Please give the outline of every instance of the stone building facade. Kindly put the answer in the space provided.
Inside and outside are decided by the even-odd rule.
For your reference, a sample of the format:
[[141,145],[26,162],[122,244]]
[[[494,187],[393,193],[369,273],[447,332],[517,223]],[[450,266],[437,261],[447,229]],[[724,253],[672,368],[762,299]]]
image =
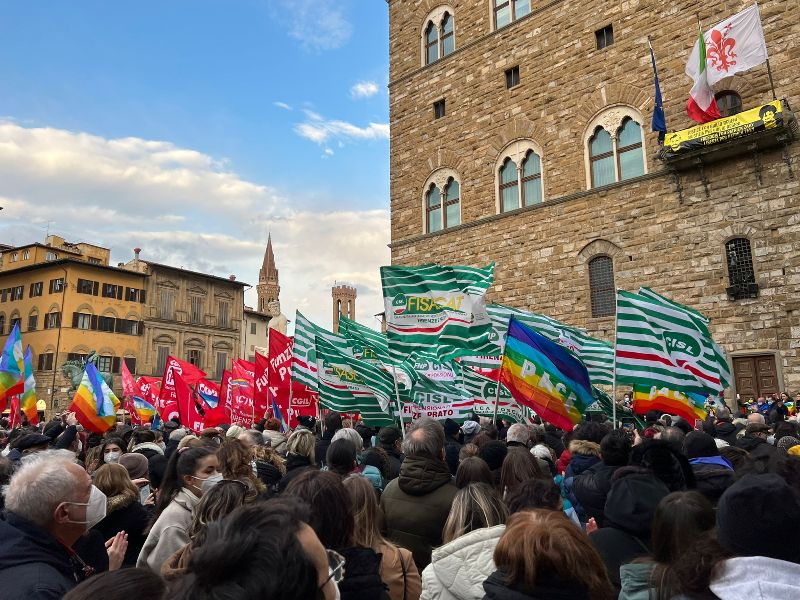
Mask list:
[[[745,396],[781,390],[800,392],[800,151],[796,130],[766,149],[735,148],[725,160],[705,159],[679,169],[658,159],[658,137],[649,130],[655,91],[647,40],[650,35],[657,59],[669,131],[692,127],[684,108],[693,82],[683,72],[697,33],[697,12],[706,29],[751,4],[726,0],[705,7],[685,0],[662,4],[649,0],[589,1],[576,13],[575,4],[564,0],[533,2],[526,0],[390,0],[391,248],[393,264],[498,264],[490,300],[542,313],[584,328],[601,339],[613,340],[615,319],[606,301],[616,287],[634,291],[644,284],[709,316],[715,338],[727,351],[736,379],[735,391]],[[800,26],[790,2],[766,0],[759,3],[777,94],[792,106],[800,104]],[[767,70],[762,66],[726,79],[714,86],[721,104],[734,107],[737,97],[745,111],[773,100]],[[741,275],[735,265],[753,261],[745,294],[739,294]]]
[[211,379],[219,380],[233,358],[240,358],[244,301],[244,288],[249,286],[233,277],[225,278],[187,270],[140,259],[136,248],[136,258],[124,265],[126,269],[147,274],[146,305],[138,371],[140,375],[162,376],[169,354],[196,365],[205,371]]

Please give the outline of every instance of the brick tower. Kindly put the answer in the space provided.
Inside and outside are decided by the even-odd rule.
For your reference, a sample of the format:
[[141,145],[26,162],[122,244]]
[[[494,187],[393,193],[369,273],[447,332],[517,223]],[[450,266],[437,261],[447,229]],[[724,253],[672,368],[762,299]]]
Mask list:
[[332,288],[333,310],[333,332],[338,334],[339,322],[339,315],[341,314],[353,320],[355,319],[355,304],[357,293],[355,286],[343,283],[337,283]]
[[280,290],[278,272],[275,263],[270,233],[268,237],[268,242],[265,253],[262,266],[259,272],[259,281],[257,285],[258,305],[257,311],[261,312],[266,312],[270,302],[279,300],[279,294]]

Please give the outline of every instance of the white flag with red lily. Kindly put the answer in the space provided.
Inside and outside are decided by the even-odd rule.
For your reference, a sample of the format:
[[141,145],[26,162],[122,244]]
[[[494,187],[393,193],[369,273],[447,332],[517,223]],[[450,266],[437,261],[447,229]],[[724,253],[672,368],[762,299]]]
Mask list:
[[[747,70],[766,62],[768,57],[764,34],[760,19],[758,5],[755,4],[739,13],[722,21],[704,34],[706,79],[710,87],[722,79]],[[685,71],[695,82],[702,68],[699,59],[700,39],[694,47]]]

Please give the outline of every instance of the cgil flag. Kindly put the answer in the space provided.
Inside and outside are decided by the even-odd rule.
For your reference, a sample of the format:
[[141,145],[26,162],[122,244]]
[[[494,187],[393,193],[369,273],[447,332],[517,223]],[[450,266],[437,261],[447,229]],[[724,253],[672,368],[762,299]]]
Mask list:
[[714,343],[707,325],[707,319],[692,309],[671,301],[643,287],[639,294],[619,290],[617,294],[617,313],[616,374],[617,382],[646,387],[679,391],[683,394],[720,395],[730,384],[731,376],[722,350]]
[[[712,86],[724,78],[746,71],[767,61],[768,57],[766,44],[757,3],[733,16],[722,21],[704,33],[696,43],[686,67],[686,74],[696,80],[699,73],[704,70],[707,83]],[[701,55],[705,57],[704,61],[699,60]]]
[[[721,118],[716,102],[713,91],[708,81],[705,38],[700,30],[698,40],[692,52],[686,71],[694,79],[694,85],[690,92],[690,97],[687,103],[687,113],[690,118],[699,123],[705,123]],[[695,73],[689,73],[689,66],[692,60],[696,60],[697,68]]]
[[485,307],[485,294],[493,282],[494,267],[493,263],[484,268],[460,266],[443,266],[432,264],[413,267],[389,266],[381,267],[381,277],[387,326],[387,338],[390,354],[397,360],[401,360],[421,348],[431,348],[442,361],[460,356],[489,354],[493,350],[491,321]]
[[501,370],[500,379],[517,402],[532,409],[544,420],[566,431],[571,431],[581,420],[586,408],[594,401],[588,372],[583,363],[559,345],[512,318],[509,323]]
[[120,405],[120,401],[102,378],[93,363],[87,363],[81,382],[77,389],[68,411],[74,412],[78,420],[84,428],[97,433],[104,433],[113,427],[116,421],[116,411]]
[[39,421],[38,416],[36,389],[35,391],[36,382],[33,374],[32,359],[32,351],[30,346],[28,346],[23,360],[24,374],[24,389],[20,401],[20,406],[21,410],[26,416],[30,425],[37,425]]

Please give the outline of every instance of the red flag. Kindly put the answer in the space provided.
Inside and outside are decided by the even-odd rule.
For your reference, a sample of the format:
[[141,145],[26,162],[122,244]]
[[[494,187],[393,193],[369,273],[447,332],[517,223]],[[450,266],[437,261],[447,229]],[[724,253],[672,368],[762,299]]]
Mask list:
[[11,429],[22,426],[22,414],[20,408],[20,403],[18,394],[11,397],[9,421],[9,425]]
[[256,415],[263,415],[271,406],[272,397],[271,392],[268,386],[269,376],[269,363],[268,358],[257,352],[255,360],[254,397],[254,403]]
[[[145,424],[139,416],[137,411],[136,411],[132,395],[128,396],[126,395],[124,403],[124,407],[125,411],[129,414],[131,425],[137,426]],[[123,378],[123,390],[125,389],[124,386],[124,375]]]
[[282,421],[289,423],[290,408],[291,378],[291,368],[293,339],[282,334],[279,331],[272,329],[269,336],[269,357],[268,361],[269,367],[269,388],[271,396],[275,401],[283,416]]
[[290,409],[290,416],[289,427],[294,428],[298,425],[297,416],[311,416],[316,417],[318,412],[317,403],[318,405],[318,393],[297,382],[293,382]]
[[234,361],[233,368],[227,383],[227,393],[226,404],[230,412],[230,423],[250,427],[254,420],[254,402],[253,398],[254,390],[254,378],[238,361]]
[[[205,427],[214,427],[226,423],[230,423],[230,419],[225,400],[221,394],[219,385],[206,379],[199,381],[196,387],[197,394],[202,402],[203,408],[205,412]],[[226,370],[223,375],[223,382],[227,384],[225,375],[230,373]]]
[[162,419],[166,421],[180,414],[175,388],[174,377],[175,373],[179,374],[187,385],[192,385],[197,383],[201,379],[206,378],[206,373],[190,363],[169,356],[167,360],[165,371],[162,381],[158,405],[156,407]]
[[131,398],[134,396],[141,396],[142,393],[137,383],[129,370],[125,361],[123,359],[121,367],[121,377],[122,381],[123,395]]
[[204,422],[204,418],[198,410],[194,397],[194,392],[176,370],[173,375],[174,379],[174,386],[177,398],[177,402],[181,423],[190,429],[195,432],[199,432],[205,427]]
[[255,373],[256,367],[254,362],[248,361],[244,359],[234,359],[232,362],[232,367],[234,370],[238,368],[240,373],[246,373],[251,378],[255,379]]

